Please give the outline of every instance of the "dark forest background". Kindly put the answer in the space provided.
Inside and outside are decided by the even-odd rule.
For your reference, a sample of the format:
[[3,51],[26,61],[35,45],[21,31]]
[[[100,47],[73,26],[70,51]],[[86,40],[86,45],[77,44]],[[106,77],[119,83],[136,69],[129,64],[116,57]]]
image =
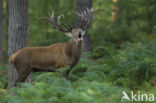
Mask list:
[[[56,43],[65,42],[69,40],[63,33],[52,28],[47,21],[40,20],[41,17],[48,17],[50,13],[54,10],[57,17],[61,13],[65,14],[65,19],[71,23],[75,28],[78,20],[74,11],[83,10],[87,7],[91,7],[95,9],[100,9],[100,12],[95,14],[95,18],[92,23],[92,27],[88,31],[88,39],[86,49],[80,61],[73,69],[70,75],[70,80],[66,80],[62,74],[68,67],[62,68],[55,73],[32,73],[32,84],[21,83],[20,87],[12,88],[11,90],[14,95],[8,95],[8,90],[4,88],[10,77],[8,75],[9,70],[8,67],[8,58],[12,53],[9,45],[11,45],[10,30],[9,22],[9,16],[8,9],[11,11],[11,2],[18,2],[18,0],[4,0],[0,0],[0,103],[108,103],[106,102],[115,103],[121,103],[122,91],[130,93],[132,89],[134,92],[141,91],[141,93],[152,93],[156,95],[156,0],[85,0],[29,0],[29,6],[25,7],[29,9],[29,16],[26,16],[29,22],[29,27],[28,31],[29,39],[27,46],[48,46]],[[28,0],[19,0],[21,3]]]

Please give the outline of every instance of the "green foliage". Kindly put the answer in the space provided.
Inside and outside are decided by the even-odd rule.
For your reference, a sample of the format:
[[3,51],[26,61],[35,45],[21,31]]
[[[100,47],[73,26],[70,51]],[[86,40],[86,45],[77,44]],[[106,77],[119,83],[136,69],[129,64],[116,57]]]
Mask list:
[[55,73],[37,73],[33,74],[33,85],[28,84],[24,83],[20,84],[20,87],[12,88],[11,91],[14,95],[7,95],[5,90],[2,90],[3,95],[0,96],[4,102],[13,103],[28,103],[26,102],[33,103],[35,102],[40,103],[74,103],[107,103],[108,101],[111,103],[120,103],[122,96],[122,90],[129,92],[132,90],[136,91],[139,90],[146,92],[154,93],[152,85],[149,81],[155,80],[156,70],[156,62],[154,61],[156,56],[155,54],[156,50],[155,46],[156,42],[139,42],[135,43],[126,43],[122,45],[122,49],[116,49],[112,46],[108,45],[96,47],[91,53],[85,53],[82,57],[80,61],[73,69],[70,74],[70,80],[67,80],[62,74],[62,72],[66,71],[69,67],[62,68]]
[[6,65],[0,66],[0,88],[4,88],[5,86],[6,83],[7,85],[7,79],[8,77],[7,72],[8,74],[7,69],[8,65],[4,64]]
[[[155,13],[156,9],[155,7],[156,5],[156,1],[154,0],[115,0],[118,2],[114,3],[112,1],[114,0],[108,0],[102,1],[104,0],[98,0],[93,3],[93,7],[96,9],[101,9],[101,11],[96,14],[96,19],[94,22],[92,31],[89,32],[95,42],[100,41],[98,42],[103,42],[103,40],[114,42],[123,41],[131,41],[135,38],[137,34],[143,34],[145,33],[150,35],[151,34],[155,34],[156,26],[156,21],[154,18],[156,17]],[[112,13],[116,13],[115,20],[112,20]],[[114,9],[117,8],[119,9]]]
[[[93,8],[102,10],[95,15],[92,27],[88,32],[92,39],[92,49],[90,53],[84,53],[81,59],[78,64],[74,67],[69,76],[69,81],[64,76],[65,71],[70,68],[68,67],[60,68],[57,72],[53,73],[33,73],[33,83],[32,85],[24,83],[21,83],[20,86],[11,89],[12,95],[8,94],[6,89],[2,89],[7,82],[7,65],[0,66],[0,103],[109,103],[121,103],[122,91],[127,91],[128,93],[132,90],[136,91],[139,90],[148,93],[153,93],[156,95],[155,89],[156,83],[155,84],[156,78],[156,41],[155,37],[156,27],[155,13],[156,9],[156,4],[155,0],[120,0],[116,3],[113,3],[112,0],[98,0],[93,2]],[[52,29],[47,21],[42,21],[38,18],[44,17],[48,17],[52,10],[55,10],[56,17],[57,16],[62,13],[65,14],[65,21],[69,21],[73,26],[75,23],[75,16],[73,10],[75,10],[75,1],[71,0],[49,0],[30,0],[30,6],[29,10],[30,16],[29,20],[30,22],[30,46],[45,46],[53,44],[59,42],[64,42],[69,39],[62,33],[56,30]],[[115,21],[112,20],[113,7],[117,7],[121,10],[121,14],[116,17]],[[3,52],[6,54],[6,44],[4,44]],[[4,1],[4,8],[6,9],[6,1]],[[5,55],[5,64],[7,60]],[[146,34],[154,34],[150,36]],[[6,16],[6,11],[5,11],[4,16]]]
[[114,66],[114,70],[111,71],[110,76],[113,76],[112,80],[116,82],[115,83],[120,85],[124,85],[128,87],[133,89],[137,89],[141,87],[142,84],[146,81],[148,81],[156,75],[156,63],[154,59],[155,57],[155,43],[143,43],[145,44],[139,43],[135,43],[137,44],[127,44],[131,46],[128,46],[126,45],[125,49],[121,51],[122,50],[119,50],[119,54],[115,57],[116,59],[114,60],[117,60],[115,65]]
[[[29,100],[29,103],[35,103],[33,102],[42,103],[52,103],[50,102],[57,103],[81,103],[102,103],[106,100],[110,101],[112,103],[116,103],[116,101],[120,102],[121,92],[122,89],[117,87],[114,87],[107,83],[103,82],[97,82],[95,81],[91,82],[83,80],[83,81],[80,80],[76,82],[70,82],[68,81],[64,78],[59,78],[53,77],[51,80],[51,82],[47,83],[43,81],[37,82],[35,82],[33,86],[26,84],[21,84],[21,87],[12,89],[12,92],[14,92],[14,95],[6,95],[4,102],[13,103],[27,103]],[[49,75],[45,74],[43,75],[46,77]],[[117,95],[120,94],[117,98],[116,94]]]

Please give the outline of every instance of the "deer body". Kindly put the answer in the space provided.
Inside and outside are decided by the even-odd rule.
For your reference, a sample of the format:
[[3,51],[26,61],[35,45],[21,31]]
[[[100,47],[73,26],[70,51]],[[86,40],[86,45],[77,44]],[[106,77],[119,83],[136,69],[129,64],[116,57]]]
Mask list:
[[[31,67],[26,69],[30,69],[30,71],[52,71],[58,68],[63,67],[67,65],[71,66],[72,67],[77,63],[80,58],[81,54],[81,51],[83,47],[83,41],[78,44],[74,43],[72,39],[69,40],[69,41],[65,43],[55,44],[51,46],[45,47],[28,47],[24,48],[17,52],[13,55],[11,56],[10,61],[10,62],[16,66],[16,65],[21,64],[21,63],[30,66],[28,67]],[[21,70],[16,70],[19,71]],[[18,69],[17,67],[16,69]],[[52,67],[54,68],[51,68]]]
[[[71,25],[69,24],[62,23],[60,20],[63,15],[60,15],[56,21],[54,17],[54,12],[51,13],[53,14],[49,17],[51,18],[41,18],[50,22],[51,26],[60,31],[66,32],[65,33],[66,35],[71,38],[68,42],[64,43],[60,43],[45,47],[27,47],[22,49],[18,51],[10,57],[10,63],[14,65],[16,69],[18,74],[18,78],[16,82],[24,82],[29,74],[32,72],[41,71],[55,72],[58,68],[68,65],[70,66],[70,70],[69,68],[66,73],[67,78],[70,71],[75,65],[79,60],[81,55],[81,52],[83,48],[83,44],[84,42],[83,37],[86,31],[91,23],[92,18],[95,11],[87,9],[88,10],[80,13],[76,13],[82,18],[82,24],[81,22],[80,28],[72,29]],[[63,25],[63,27],[60,26]]]

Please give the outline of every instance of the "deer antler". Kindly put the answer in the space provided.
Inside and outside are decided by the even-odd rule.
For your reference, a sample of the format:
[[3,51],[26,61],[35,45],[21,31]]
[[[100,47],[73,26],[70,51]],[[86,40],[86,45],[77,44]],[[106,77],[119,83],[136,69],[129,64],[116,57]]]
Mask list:
[[[61,18],[65,16],[62,14],[57,17],[57,21],[56,21],[54,16],[54,12],[53,10],[51,15],[50,18],[46,18],[46,17],[40,19],[44,20],[48,20],[53,28],[55,28],[60,31],[67,32],[71,32],[72,30],[72,26],[71,25],[67,23],[61,22]],[[64,27],[64,28],[60,26],[63,25]]]
[[93,10],[92,8],[90,9],[86,8],[88,9],[85,11],[81,11],[80,13],[76,12],[76,14],[82,18],[82,22],[80,24],[80,28],[84,29],[82,30],[87,30],[89,26],[90,26],[93,19],[93,15],[99,10]]

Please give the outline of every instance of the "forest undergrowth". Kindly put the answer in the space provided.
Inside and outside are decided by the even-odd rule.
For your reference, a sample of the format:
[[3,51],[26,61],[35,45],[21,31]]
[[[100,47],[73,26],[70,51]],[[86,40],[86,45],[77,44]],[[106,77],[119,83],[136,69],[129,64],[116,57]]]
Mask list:
[[[70,67],[65,67],[58,70],[54,73],[49,73],[45,72],[41,73],[33,73],[32,76],[33,84],[22,83],[17,87],[11,89],[14,95],[8,95],[7,90],[3,88],[7,81],[7,65],[0,67],[1,76],[0,81],[0,103],[29,103],[45,103],[108,103],[108,101],[111,103],[121,103],[121,99],[123,95],[122,92],[125,91],[129,93],[132,91],[136,92],[140,91],[142,93],[151,93],[156,95],[156,54],[156,41],[154,40],[150,41],[146,40],[141,40],[138,42],[125,42],[119,47],[112,43],[106,41],[100,44],[105,44],[103,45],[94,47],[90,53],[84,53],[81,59],[78,64],[74,67],[69,76],[69,81],[63,76],[64,72]],[[129,103],[129,101],[125,101],[123,102]],[[147,102],[141,102],[144,103],[149,103]]]

